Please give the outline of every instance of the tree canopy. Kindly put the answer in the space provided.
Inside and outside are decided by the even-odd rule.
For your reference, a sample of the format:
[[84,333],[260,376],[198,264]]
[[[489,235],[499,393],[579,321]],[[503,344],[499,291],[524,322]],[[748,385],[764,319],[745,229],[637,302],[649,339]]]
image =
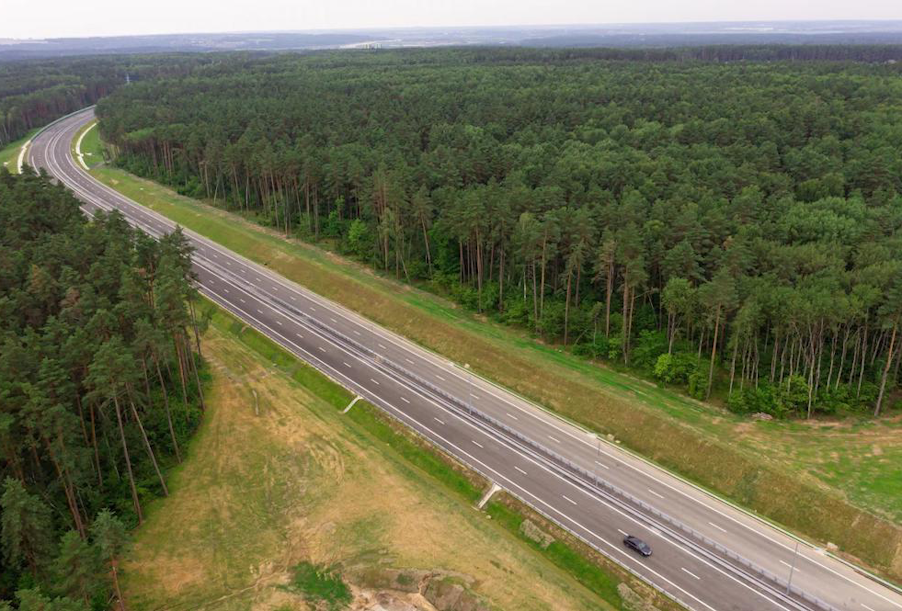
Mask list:
[[88,609],[98,600],[105,605],[116,586],[115,559],[124,544],[127,527],[142,521],[142,507],[150,497],[166,494],[164,466],[179,459],[179,449],[197,425],[203,405],[190,303],[195,298],[186,238],[178,231],[157,242],[131,228],[120,214],[99,214],[89,222],[70,192],[31,172],[16,177],[0,168],[0,441],[2,486],[0,490],[0,599],[17,599],[20,608]]
[[122,167],[248,215],[289,235],[325,242],[403,280],[424,283],[470,307],[591,356],[643,369],[704,399],[713,392],[736,411],[803,415],[840,410],[883,411],[899,376],[898,313],[891,296],[902,272],[902,67],[889,63],[746,61],[757,56],[768,60],[831,57],[828,52],[751,49],[667,52],[477,49],[314,54],[310,56],[234,57],[192,69],[177,78],[152,79],[124,87],[98,104],[100,128]]

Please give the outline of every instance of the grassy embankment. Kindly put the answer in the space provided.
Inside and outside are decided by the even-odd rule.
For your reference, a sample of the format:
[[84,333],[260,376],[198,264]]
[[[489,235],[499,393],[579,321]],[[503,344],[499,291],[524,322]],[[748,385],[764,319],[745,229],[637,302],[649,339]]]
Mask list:
[[84,162],[89,168],[93,168],[102,164],[104,160],[102,143],[99,134],[99,130],[95,127],[96,123],[92,123],[86,125],[77,132],[71,144],[71,150],[73,155],[77,161],[76,149],[76,145],[81,134],[85,134],[84,138],[81,143],[81,150]]
[[433,295],[403,285],[309,245],[289,240],[224,211],[178,195],[164,187],[113,168],[99,167],[92,171],[97,178],[143,204],[249,258],[457,362],[469,362],[478,373],[595,430],[615,435],[625,446],[719,494],[821,543],[832,542],[868,565],[897,580],[902,579],[902,531],[896,524],[902,517],[902,419],[829,423],[752,422],[569,354],[509,328],[482,320]]
[[10,143],[0,149],[0,167],[5,167],[12,173],[17,173],[17,167],[18,159],[22,146],[39,130],[35,129],[29,132],[26,136],[16,141]]
[[[617,585],[624,578],[636,589],[645,590],[616,567],[601,569],[565,537],[544,549],[524,541],[517,531],[523,517],[509,499],[492,503],[489,515],[472,509],[484,483],[393,422],[375,408],[360,401],[348,414],[340,413],[352,395],[225,312],[216,308],[203,342],[212,377],[205,420],[189,448],[187,458],[170,476],[171,497],[155,502],[124,564],[126,592],[131,609],[300,609],[302,593],[325,600],[347,601],[347,592],[324,567],[334,567],[362,601],[385,583],[385,569],[446,572],[495,607],[503,609],[621,609]],[[397,578],[397,583],[410,586],[410,579]],[[662,610],[673,605],[659,600]]]

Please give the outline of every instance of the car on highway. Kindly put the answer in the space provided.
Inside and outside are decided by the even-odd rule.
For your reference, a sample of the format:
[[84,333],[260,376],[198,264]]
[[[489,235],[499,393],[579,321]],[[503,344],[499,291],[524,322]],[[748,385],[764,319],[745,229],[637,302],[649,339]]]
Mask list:
[[626,535],[623,540],[624,545],[645,557],[648,557],[652,555],[651,547],[645,542],[637,537],[630,535]]

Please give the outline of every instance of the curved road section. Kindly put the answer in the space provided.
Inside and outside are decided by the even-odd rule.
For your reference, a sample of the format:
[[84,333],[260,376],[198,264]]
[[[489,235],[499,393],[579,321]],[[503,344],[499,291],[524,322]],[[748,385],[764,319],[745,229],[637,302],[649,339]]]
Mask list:
[[[902,611],[902,594],[780,530],[515,395],[313,293],[199,235],[185,231],[192,245],[200,292],[351,391],[373,403],[458,460],[478,472],[686,607],[700,611],[793,611],[803,609],[858,611]],[[77,131],[94,118],[91,108],[51,125],[32,140],[28,161],[32,167],[45,169],[75,193],[87,214],[118,209],[132,225],[156,237],[176,228],[170,221],[97,182],[74,161],[69,148]],[[625,548],[622,542],[627,532],[648,542],[655,553],[646,559]]]

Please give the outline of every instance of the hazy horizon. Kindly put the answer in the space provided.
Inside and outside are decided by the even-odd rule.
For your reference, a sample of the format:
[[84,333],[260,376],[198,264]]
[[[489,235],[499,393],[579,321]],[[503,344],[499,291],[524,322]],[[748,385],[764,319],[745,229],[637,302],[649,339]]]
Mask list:
[[839,0],[826,0],[816,5],[770,0],[736,6],[711,0],[691,0],[677,4],[663,0],[641,0],[629,3],[604,4],[591,0],[568,0],[555,6],[541,0],[462,0],[452,3],[434,1],[396,0],[375,3],[364,0],[340,0],[330,3],[283,0],[258,0],[252,7],[224,5],[208,0],[187,3],[182,0],[159,0],[153,4],[124,6],[118,0],[95,0],[87,11],[81,5],[61,0],[47,0],[38,13],[29,5],[12,4],[4,9],[4,19],[0,27],[0,38],[18,40],[60,38],[263,32],[299,32],[427,28],[579,27],[631,25],[770,22],[892,21],[902,19],[900,3],[887,0],[864,0],[853,5]]

